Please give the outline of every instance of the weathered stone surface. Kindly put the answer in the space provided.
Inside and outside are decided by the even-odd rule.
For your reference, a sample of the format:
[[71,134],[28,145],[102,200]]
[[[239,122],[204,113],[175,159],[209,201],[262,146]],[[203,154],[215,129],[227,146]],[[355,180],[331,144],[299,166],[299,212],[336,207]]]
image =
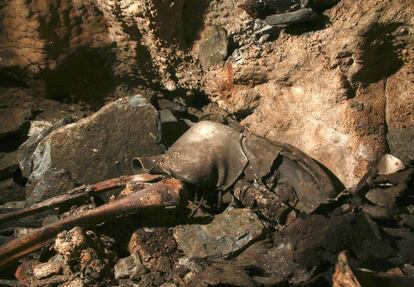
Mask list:
[[412,143],[414,139],[414,126],[409,126],[409,127],[397,129],[390,130],[387,137],[390,147],[390,151],[402,159],[406,161],[413,160],[414,158],[414,148]]
[[30,205],[43,200],[60,194],[72,189],[77,185],[70,172],[68,172],[62,169],[51,168],[46,170],[38,180],[28,183],[26,187],[26,200],[28,205]]
[[228,38],[226,30],[220,27],[215,26],[211,28],[204,36],[205,40],[200,44],[199,59],[201,65],[203,70],[207,71],[211,68],[222,63],[228,54]]
[[2,181],[0,181],[0,204],[3,204],[7,202],[24,200],[25,198],[25,188],[14,182],[12,178]]
[[19,167],[17,159],[17,152],[12,152],[10,153],[0,153],[0,180],[2,180],[8,177],[17,171]]
[[366,198],[373,203],[379,206],[386,207],[390,208],[396,205],[396,202],[399,197],[401,197],[406,190],[406,186],[404,185],[397,185],[392,187],[386,188],[376,188],[371,190],[366,194]]
[[174,235],[180,247],[189,259],[200,258],[221,258],[226,257],[245,248],[250,243],[259,237],[263,233],[265,228],[257,216],[249,209],[234,209],[225,213],[217,215],[210,224],[202,225],[185,225],[177,226],[174,230]]
[[[130,164],[131,159],[138,155],[152,155],[161,153],[163,149],[159,142],[160,133],[157,113],[154,107],[147,102],[143,97],[138,95],[118,100],[104,107],[96,113],[75,123],[63,127],[52,132],[40,141],[33,155],[32,172],[29,181],[36,191],[36,184],[46,176],[59,175],[68,173],[69,177],[78,184],[93,183],[106,179],[131,173]],[[44,179],[44,184],[48,184]]]
[[142,263],[138,255],[130,255],[129,257],[123,258],[119,260],[117,264],[115,264],[114,269],[114,275],[116,279],[123,279],[127,278],[132,279],[139,279],[140,276],[148,272],[144,265]]
[[[231,15],[220,21],[232,39],[242,48],[237,58],[229,57],[222,69],[205,73],[203,87],[210,98],[231,113],[243,115],[242,124],[251,131],[267,138],[288,143],[298,147],[330,169],[348,187],[357,184],[370,168],[388,149],[387,134],[392,135],[394,130],[401,130],[413,126],[412,105],[413,58],[409,51],[414,47],[411,16],[414,11],[414,5],[403,0],[389,2],[365,1],[358,6],[351,0],[342,0],[336,6],[324,12],[331,24],[327,26],[316,24],[291,27],[284,31],[273,41],[260,45],[246,36],[254,24],[243,24],[241,16]],[[391,153],[404,161],[408,156],[396,151],[391,143]],[[411,150],[409,134],[404,139],[402,149]],[[214,23],[213,12],[205,17]],[[400,141],[395,138],[394,145]],[[380,14],[379,10],[388,12]]]
[[279,14],[271,15],[266,17],[266,23],[270,25],[279,25],[288,24],[286,25],[292,24],[310,21],[315,19],[319,16],[310,8],[303,8],[305,9],[300,9],[296,11]]
[[29,178],[31,171],[32,173],[33,154],[41,140],[47,136],[51,132],[54,130],[72,122],[73,120],[69,117],[64,117],[63,119],[58,121],[50,126],[42,130],[37,134],[31,137],[19,147],[18,152],[18,160],[21,171],[23,176]]

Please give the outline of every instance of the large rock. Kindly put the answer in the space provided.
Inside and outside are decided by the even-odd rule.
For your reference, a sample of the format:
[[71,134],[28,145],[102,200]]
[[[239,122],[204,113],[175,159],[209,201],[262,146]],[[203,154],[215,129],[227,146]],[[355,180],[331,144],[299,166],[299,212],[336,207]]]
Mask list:
[[264,225],[259,219],[256,214],[249,209],[234,209],[216,216],[211,223],[204,225],[195,224],[193,225],[185,225],[177,226],[174,230],[174,235],[180,247],[188,258],[192,259],[213,258],[225,258],[241,250],[261,236],[265,229]]
[[[40,141],[33,155],[32,170],[29,180],[33,190],[42,190],[42,195],[36,195],[36,199],[47,197],[47,194],[53,191],[53,186],[49,185],[52,179],[44,180],[42,179],[55,175],[59,178],[63,176],[72,179],[77,184],[84,184],[97,182],[106,179],[131,173],[130,162],[132,158],[138,155],[152,155],[162,153],[163,147],[159,144],[160,136],[158,114],[154,107],[143,97],[137,95],[132,97],[120,99],[107,105],[94,114],[77,122],[55,130]],[[44,186],[41,182],[48,183],[48,187]],[[41,183],[42,187],[36,186]]]
[[[288,143],[298,147],[327,167],[348,187],[354,186],[368,171],[372,165],[390,148],[392,154],[403,160],[411,159],[413,155],[412,141],[414,121],[412,116],[413,104],[413,69],[414,59],[409,51],[414,47],[412,16],[414,9],[413,2],[399,0],[390,2],[369,0],[357,5],[352,0],[342,0],[334,8],[324,11],[324,16],[331,24],[323,26],[321,22],[292,26],[283,31],[276,40],[260,45],[241,36],[248,34],[236,17],[230,15],[222,26],[229,32],[229,36],[243,46],[238,57],[229,57],[222,69],[209,71],[204,77],[204,89],[211,99],[230,112],[240,116],[243,125],[251,131],[267,138]],[[208,14],[206,18],[215,23]],[[239,24],[239,30],[232,27]]]

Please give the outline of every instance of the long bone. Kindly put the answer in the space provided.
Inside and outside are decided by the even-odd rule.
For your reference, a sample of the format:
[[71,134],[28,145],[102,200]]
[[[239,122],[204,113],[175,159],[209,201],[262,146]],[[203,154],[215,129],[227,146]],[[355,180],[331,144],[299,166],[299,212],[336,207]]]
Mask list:
[[94,184],[79,186],[61,195],[56,196],[35,204],[29,207],[20,209],[6,214],[0,214],[0,224],[6,222],[24,217],[38,213],[75,202],[84,201],[91,197],[125,185],[130,182],[151,182],[161,178],[159,175],[141,174],[130,176],[124,176],[107,180]]
[[103,222],[113,220],[120,216],[132,214],[150,208],[161,208],[165,207],[178,206],[182,197],[183,185],[179,180],[173,179],[165,179],[150,186],[122,198],[77,215],[68,217],[43,227],[24,237],[18,238],[0,246],[0,271],[6,267],[11,263],[41,248],[51,242],[58,233],[64,230],[70,229],[78,225],[87,228],[91,227]]

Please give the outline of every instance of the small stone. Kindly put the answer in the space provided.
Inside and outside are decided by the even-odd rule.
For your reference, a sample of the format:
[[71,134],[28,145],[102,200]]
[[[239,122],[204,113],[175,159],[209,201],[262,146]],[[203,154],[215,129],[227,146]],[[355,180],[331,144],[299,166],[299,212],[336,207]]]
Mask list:
[[191,259],[218,258],[227,257],[243,249],[250,243],[256,239],[264,232],[265,228],[263,224],[259,219],[256,214],[249,209],[234,209],[222,214],[216,215],[211,223],[204,225],[192,224],[194,225],[182,225],[174,228],[174,236],[187,257]]
[[259,44],[262,44],[268,40],[270,36],[269,34],[265,34],[261,36],[258,41]]
[[304,8],[296,11],[284,13],[282,14],[276,14],[268,16],[267,16],[265,20],[268,25],[277,25],[292,24],[310,21],[315,19],[319,16],[310,8]]
[[379,206],[386,207],[391,207],[395,206],[397,200],[406,190],[406,186],[403,184],[399,184],[401,185],[397,185],[387,188],[376,188],[369,191],[367,193],[365,196],[369,201]]
[[166,109],[159,111],[161,123],[169,123],[173,122],[174,123],[178,121],[176,117],[174,116],[170,110]]
[[139,279],[141,275],[142,275],[148,272],[144,265],[142,263],[138,255],[134,254],[128,257],[120,259],[115,265],[114,268],[114,274],[116,279]]
[[57,255],[45,263],[41,263],[33,267],[33,276],[37,279],[41,279],[49,277],[52,275],[61,273],[64,264],[63,257],[59,255]]
[[208,71],[212,67],[222,63],[228,54],[228,45],[229,47],[227,32],[226,30],[217,26],[213,26],[207,33],[204,40],[200,45],[199,58],[200,63],[204,71]]

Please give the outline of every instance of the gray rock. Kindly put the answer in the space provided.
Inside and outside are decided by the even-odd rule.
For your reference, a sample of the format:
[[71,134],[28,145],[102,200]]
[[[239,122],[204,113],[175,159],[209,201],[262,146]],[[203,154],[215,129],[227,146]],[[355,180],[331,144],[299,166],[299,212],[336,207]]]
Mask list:
[[8,177],[17,171],[19,167],[17,159],[17,152],[12,152],[10,153],[0,153],[0,180],[6,179]]
[[[158,114],[154,107],[143,97],[137,95],[129,98],[122,98],[107,105],[94,114],[78,121],[55,130],[41,140],[32,156],[32,170],[29,181],[32,186],[36,186],[45,176],[51,173],[63,174],[67,172],[76,184],[85,184],[97,182],[102,180],[132,173],[130,162],[136,156],[161,154],[164,147],[159,143],[160,137],[160,126]],[[53,186],[48,184],[51,191]]]
[[292,24],[310,21],[315,19],[319,16],[310,8],[304,8],[296,11],[284,13],[282,14],[276,14],[268,16],[267,16],[265,20],[267,24],[272,25],[281,25]]
[[41,140],[45,138],[49,134],[53,131],[70,123],[74,121],[69,117],[65,117],[58,121],[49,127],[42,130],[35,135],[31,136],[28,140],[21,145],[18,150],[18,154],[17,158],[21,169],[24,177],[28,178],[31,172],[32,172],[32,168],[33,154]]
[[116,279],[137,279],[142,275],[148,272],[148,271],[142,263],[138,255],[133,254],[128,257],[120,259],[115,265],[114,268],[114,275]]
[[204,71],[207,71],[214,66],[219,64],[223,62],[223,60],[227,57],[228,53],[228,36],[226,30],[217,26],[215,26],[210,29],[206,35],[206,39],[200,44],[199,59],[201,65]]
[[25,188],[14,182],[12,178],[0,182],[0,204],[3,204],[7,202],[24,200],[25,198]]
[[46,170],[39,179],[31,182],[27,185],[26,196],[26,200],[28,205],[30,205],[43,200],[63,193],[74,188],[77,185],[75,181],[72,177],[70,173],[62,169],[51,168]]
[[214,258],[224,258],[241,250],[253,241],[262,235],[265,229],[264,225],[259,219],[256,214],[249,209],[234,209],[225,213],[215,216],[212,222],[206,225],[201,225],[197,224],[191,225],[182,225],[174,228],[174,236],[177,242],[187,257],[191,259]]
[[398,129],[392,129],[388,132],[387,136],[390,149],[390,153],[397,157],[403,161],[414,160],[414,147],[413,143],[414,135],[414,126],[407,126],[409,127]]
[[29,127],[29,122],[28,120],[32,117],[32,113],[31,109],[19,108],[5,108],[0,110],[0,138],[13,134],[18,133],[24,129]]
[[387,188],[376,188],[369,191],[367,193],[365,196],[369,201],[379,206],[386,207],[390,208],[391,207],[395,206],[396,204],[397,199],[402,196],[402,195],[406,190],[406,186],[402,184],[398,185]]

